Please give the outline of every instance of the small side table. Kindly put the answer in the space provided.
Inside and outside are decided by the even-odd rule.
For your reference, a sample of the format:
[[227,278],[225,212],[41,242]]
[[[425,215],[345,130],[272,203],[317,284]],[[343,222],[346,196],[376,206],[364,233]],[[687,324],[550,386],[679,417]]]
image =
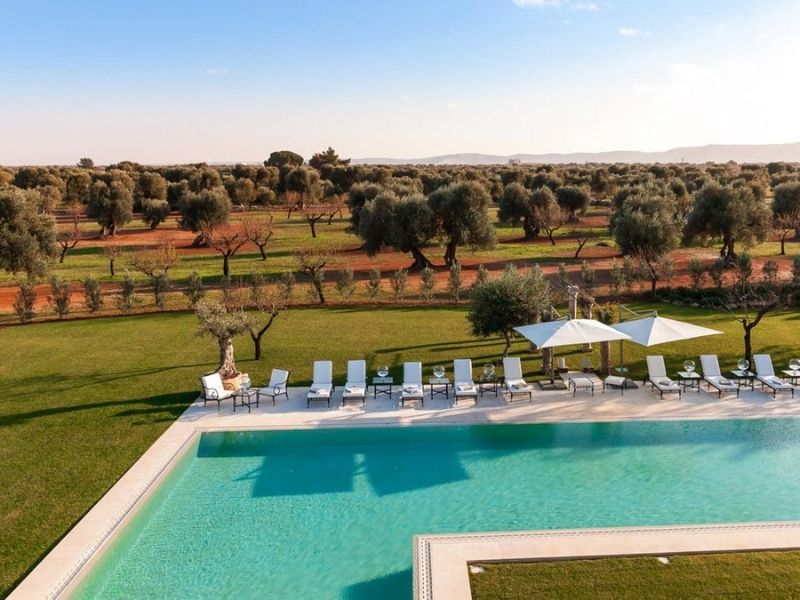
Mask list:
[[233,396],[233,411],[236,412],[237,402],[237,397],[239,400],[239,406],[247,406],[249,412],[251,412],[251,404],[255,401],[256,406],[259,407],[259,399],[258,388],[241,388],[235,392]]
[[494,375],[489,375],[483,374],[480,378],[478,384],[478,388],[481,398],[486,391],[492,391],[498,397],[498,385],[499,385],[497,377]]
[[372,379],[373,393],[373,398],[375,398],[379,395],[383,394],[392,397],[393,377],[375,377]]
[[625,396],[624,395],[624,391],[627,385],[627,377],[609,375],[603,382],[603,392],[604,394],[607,387],[615,387],[621,390],[621,395]]
[[740,387],[744,384],[745,386],[749,385],[751,389],[754,389],[754,385],[756,374],[750,371],[734,370],[730,371],[733,380],[734,378]]
[[573,398],[579,389],[584,390],[590,390],[593,397],[594,395],[594,388],[595,384],[591,379],[584,377],[574,377],[568,379],[568,387],[571,387],[573,391]]
[[687,388],[696,388],[699,393],[700,390],[700,382],[702,378],[701,375],[694,371],[678,371],[678,376],[685,392]]
[[429,379],[430,391],[430,397],[432,401],[434,395],[445,395],[449,401],[449,397],[450,381],[448,378],[442,378],[432,377]]
[[800,379],[800,370],[785,369],[787,370],[782,370],[782,372],[792,385],[796,385]]

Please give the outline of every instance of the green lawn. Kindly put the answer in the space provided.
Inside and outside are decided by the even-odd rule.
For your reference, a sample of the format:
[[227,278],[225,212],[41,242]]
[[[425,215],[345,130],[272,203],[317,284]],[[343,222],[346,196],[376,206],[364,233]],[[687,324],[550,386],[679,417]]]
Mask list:
[[[78,320],[0,328],[0,343],[5,350],[0,365],[0,387],[8,391],[0,401],[0,517],[0,597],[10,589],[107,490],[197,395],[197,376],[213,368],[217,353],[212,340],[195,337],[195,317],[187,312],[146,316]],[[478,340],[469,334],[463,306],[295,309],[282,313],[266,337],[264,358],[255,364],[249,337],[237,341],[238,366],[259,382],[265,381],[272,366],[290,368],[292,385],[309,384],[313,359],[333,359],[336,381],[343,384],[347,359],[365,357],[371,370],[386,362],[399,377],[404,360],[422,360],[426,374],[434,364],[448,365],[457,357],[472,357],[476,370],[487,360],[498,360],[503,347],[499,340]],[[718,352],[723,368],[733,366],[741,351],[740,326],[727,316],[701,310],[664,306],[661,313],[725,330],[727,335],[651,349],[666,356],[669,371],[676,370],[685,357],[696,357],[702,352]],[[754,348],[771,352],[777,369],[798,353],[796,334],[800,313],[769,315],[754,333]],[[628,344],[625,358],[635,376],[642,375],[645,350]],[[531,378],[540,368],[540,359],[524,353],[524,367]],[[578,351],[558,351],[574,367],[581,365]],[[518,340],[511,352],[525,353],[527,344]]]
[[663,564],[654,557],[644,557],[526,563],[512,563],[480,565],[485,572],[470,574],[473,600],[527,600],[533,598],[545,598],[551,600],[616,600],[712,598],[769,598],[774,600],[800,597],[800,551],[781,552],[737,553],[670,556],[668,564]]

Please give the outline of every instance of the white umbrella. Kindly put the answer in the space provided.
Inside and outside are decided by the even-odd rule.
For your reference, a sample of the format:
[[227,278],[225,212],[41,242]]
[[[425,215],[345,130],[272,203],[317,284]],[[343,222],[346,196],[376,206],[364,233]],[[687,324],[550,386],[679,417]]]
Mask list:
[[630,340],[636,343],[647,347],[659,344],[690,339],[700,337],[719,334],[723,332],[685,322],[657,316],[643,318],[622,322],[611,326],[614,330],[628,335]]
[[608,341],[632,339],[627,333],[618,331],[596,320],[588,319],[571,319],[567,320],[558,320],[523,326],[514,328],[514,330],[532,342],[539,348],[545,348]]

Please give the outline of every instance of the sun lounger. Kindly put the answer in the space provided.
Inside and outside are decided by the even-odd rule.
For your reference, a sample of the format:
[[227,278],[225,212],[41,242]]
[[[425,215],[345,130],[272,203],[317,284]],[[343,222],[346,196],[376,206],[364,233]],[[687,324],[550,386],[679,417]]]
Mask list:
[[406,400],[420,400],[424,406],[424,397],[422,377],[422,362],[404,362],[403,381],[401,388],[401,404],[403,407]]
[[647,356],[646,359],[648,371],[648,381],[660,392],[660,399],[663,399],[664,393],[678,393],[680,399],[682,393],[681,386],[672,380],[667,375],[666,368],[663,357],[660,354],[655,356]]
[[332,361],[315,361],[313,367],[313,381],[311,386],[307,395],[307,406],[310,406],[311,401],[326,401],[330,407],[330,399],[334,388],[332,378]]
[[722,376],[718,361],[717,355],[701,355],[700,360],[702,369],[703,379],[709,386],[715,388],[720,398],[723,392],[735,392],[738,399],[741,390],[736,383],[729,379]]
[[222,400],[233,397],[235,393],[233,390],[225,390],[223,384],[220,374],[216,371],[200,378],[201,386],[202,390],[201,395],[204,401],[204,407],[208,401],[218,401],[218,411],[221,405]]
[[527,396],[530,402],[532,401],[533,387],[526,383],[522,376],[522,369],[519,357],[503,357],[504,380],[503,384],[510,397],[512,403],[515,395],[520,396]]
[[361,400],[363,406],[365,403],[366,391],[367,387],[366,378],[366,362],[363,360],[352,360],[348,361],[347,374],[347,379],[342,396],[342,405],[345,405],[347,400]]
[[456,359],[453,364],[454,366],[454,379],[455,401],[457,405],[458,399],[470,397],[474,398],[477,404],[477,388],[472,377],[472,363],[470,359]]
[[280,369],[273,369],[271,375],[270,380],[267,386],[257,390],[257,402],[261,401],[259,396],[263,395],[268,398],[271,398],[273,402],[274,407],[276,396],[285,396],[288,401],[288,389],[287,387],[289,375],[289,371]]
[[780,391],[790,391],[794,398],[795,386],[788,383],[777,377],[775,374],[770,355],[766,354],[756,354],[753,357],[757,379],[762,385],[762,389],[765,385],[772,390],[774,396]]

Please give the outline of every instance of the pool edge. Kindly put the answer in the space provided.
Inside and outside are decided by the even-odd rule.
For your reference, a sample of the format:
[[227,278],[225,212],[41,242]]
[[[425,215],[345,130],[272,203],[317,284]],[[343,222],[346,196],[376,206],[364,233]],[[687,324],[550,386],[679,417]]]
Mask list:
[[476,562],[530,562],[534,561],[709,553],[800,549],[800,521],[767,522],[669,526],[657,526],[481,533],[416,535],[413,541],[414,600],[472,600],[468,566]]

